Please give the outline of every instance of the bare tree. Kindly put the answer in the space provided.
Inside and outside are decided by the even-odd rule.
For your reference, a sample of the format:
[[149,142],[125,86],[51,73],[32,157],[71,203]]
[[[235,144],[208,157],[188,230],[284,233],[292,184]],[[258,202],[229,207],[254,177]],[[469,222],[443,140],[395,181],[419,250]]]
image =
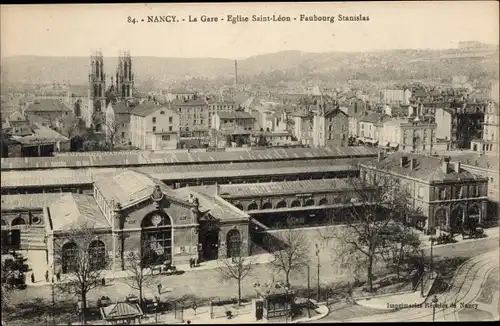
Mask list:
[[241,253],[241,245],[240,248],[234,248],[233,253],[231,258],[225,259],[221,259],[217,261],[218,266],[217,268],[220,278],[221,282],[228,282],[226,281],[236,280],[238,289],[238,305],[242,304],[241,303],[241,284],[244,279],[250,274],[254,266],[255,258],[250,256],[244,257]]
[[123,281],[131,288],[139,291],[139,297],[141,306],[142,306],[143,296],[143,288],[151,283],[152,276],[152,272],[150,268],[146,268],[143,262],[143,258],[139,253],[133,252],[129,252],[125,259],[125,269],[130,276]]
[[[379,259],[383,259],[389,245],[397,237],[389,236],[390,223],[400,216],[405,216],[410,206],[411,202],[406,190],[400,184],[398,180],[384,175],[379,175],[369,178],[352,178],[346,179],[350,189],[352,198],[344,198],[344,209],[331,213],[331,218],[337,221],[342,220],[343,228],[319,234],[325,239],[334,239],[339,242],[340,247],[337,253],[342,264],[349,264],[353,261],[357,262],[358,267],[365,269],[369,290],[373,291],[373,274],[374,265]],[[356,255],[360,258],[353,259]]]
[[110,121],[105,121],[104,126],[106,132],[107,140],[108,141],[110,145],[108,146],[111,152],[114,148],[115,143],[119,129],[119,126],[114,119]]
[[418,235],[406,224],[399,221],[388,225],[387,234],[387,239],[390,239],[389,244],[386,249],[389,266],[395,270],[398,280],[400,280],[402,270],[410,266],[411,262],[415,261],[415,258],[420,256],[421,251],[420,246],[421,243]]
[[291,223],[287,223],[286,229],[282,232],[270,234],[266,237],[269,247],[272,251],[273,259],[270,263],[271,265],[276,271],[285,273],[285,281],[289,286],[290,275],[292,272],[301,270],[309,264],[309,243],[302,233],[293,229]]
[[103,247],[93,246],[96,234],[94,228],[88,221],[83,224],[78,225],[71,229],[65,238],[67,240],[63,246],[55,245],[54,262],[63,268],[63,273],[68,275],[63,281],[56,284],[55,289],[60,293],[65,294],[76,295],[81,299],[83,311],[87,309],[87,294],[102,284],[105,268],[110,264]]

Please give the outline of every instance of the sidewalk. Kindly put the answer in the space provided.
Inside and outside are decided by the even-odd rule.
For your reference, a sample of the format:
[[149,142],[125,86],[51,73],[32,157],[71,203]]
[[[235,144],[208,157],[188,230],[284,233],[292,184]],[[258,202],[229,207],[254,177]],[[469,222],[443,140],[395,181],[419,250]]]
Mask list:
[[[215,269],[219,266],[216,260],[213,260],[200,263],[200,266],[192,268],[187,264],[176,265],[177,270],[187,273],[194,271],[200,270],[204,270]],[[106,280],[107,284],[110,280],[131,277],[127,271],[111,271],[107,270],[103,272],[103,276]],[[264,264],[268,263],[273,259],[273,255],[268,253],[263,254],[255,255],[253,261],[252,259],[253,264]],[[38,280],[32,284],[29,278],[30,273],[28,273],[27,282],[27,286],[42,286],[49,285],[53,284],[50,282],[52,275],[49,276],[49,283],[44,280],[46,279],[40,280],[41,274],[37,276]],[[61,275],[61,282],[68,281],[70,276]],[[250,260],[245,262],[245,264],[249,264]]]

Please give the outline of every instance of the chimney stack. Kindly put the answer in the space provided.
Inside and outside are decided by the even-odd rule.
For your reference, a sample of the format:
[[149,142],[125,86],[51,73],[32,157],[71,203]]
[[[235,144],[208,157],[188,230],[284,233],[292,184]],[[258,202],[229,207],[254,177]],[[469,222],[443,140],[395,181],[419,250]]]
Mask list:
[[402,156],[400,159],[400,165],[401,167],[405,167],[405,166],[407,163],[408,157],[406,156]]
[[449,158],[444,158],[442,163],[441,168],[442,172],[446,174],[449,173]]
[[416,168],[417,164],[417,159],[413,158],[410,161],[410,169],[413,170]]
[[235,60],[234,63],[235,67],[235,71],[234,82],[235,86],[237,85],[238,81],[238,75],[237,60]]

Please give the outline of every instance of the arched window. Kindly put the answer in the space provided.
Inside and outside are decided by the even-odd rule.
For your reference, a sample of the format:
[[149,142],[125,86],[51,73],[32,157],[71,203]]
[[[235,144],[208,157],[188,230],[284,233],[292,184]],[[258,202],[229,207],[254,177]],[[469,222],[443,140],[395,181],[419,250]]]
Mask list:
[[292,207],[298,207],[302,206],[300,200],[296,199],[297,200],[292,201],[291,206]]
[[248,211],[255,210],[259,209],[258,208],[258,205],[254,202],[253,202],[249,204],[247,208]]
[[26,225],[26,223],[24,219],[20,217],[15,218],[12,222],[11,225],[11,226]]
[[287,206],[287,204],[285,200],[282,200],[278,202],[276,206],[276,208],[286,208]]
[[321,206],[328,205],[328,201],[327,198],[323,198],[319,201],[318,205]]
[[7,224],[3,218],[1,220],[1,226],[6,226]]
[[89,250],[90,266],[91,270],[97,270],[104,269],[106,265],[106,252],[105,245],[102,241],[98,240],[95,240],[90,243]]
[[472,205],[474,206],[469,207],[468,212],[468,218],[470,219],[474,219],[478,221],[479,221],[481,212],[479,207],[476,205]]
[[227,257],[234,257],[239,255],[240,254],[241,246],[241,237],[240,233],[237,229],[233,229],[228,232],[226,237],[227,249]]
[[265,202],[262,207],[262,209],[272,209],[272,203],[270,202]]
[[240,210],[243,210],[243,205],[240,203],[236,203],[238,204],[233,205]]
[[447,214],[445,209],[441,208],[435,212],[435,227],[438,227],[443,228],[447,226]]
[[305,206],[314,206],[315,204],[315,202],[313,198],[308,198],[310,199],[307,199],[304,205]]
[[73,242],[69,242],[65,244],[64,244],[62,248],[62,272],[65,273],[70,273],[76,271],[78,267],[79,256],[78,253],[78,246]]

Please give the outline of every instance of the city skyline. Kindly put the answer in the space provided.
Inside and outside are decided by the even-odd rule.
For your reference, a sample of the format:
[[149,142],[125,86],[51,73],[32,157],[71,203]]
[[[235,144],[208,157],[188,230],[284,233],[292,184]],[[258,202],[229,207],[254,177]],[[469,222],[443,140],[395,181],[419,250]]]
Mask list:
[[[258,55],[287,51],[299,51],[309,53],[378,51],[405,49],[443,49],[456,48],[459,42],[470,41],[498,45],[498,7],[498,3],[489,1],[471,2],[438,2],[434,3],[412,2],[388,3],[334,3],[282,4],[192,4],[116,5],[10,5],[1,7],[2,41],[2,57],[22,55],[57,56],[88,56],[92,51],[100,49],[105,56],[117,56],[121,49],[127,49],[135,56],[242,59]],[[228,14],[250,17],[254,14],[298,17],[302,15],[335,16],[335,22],[301,22],[297,21],[268,23],[252,22],[232,24],[226,21],[207,23],[188,23],[189,16],[198,18],[202,15],[227,19]],[[159,15],[173,15],[188,21],[175,23],[127,23],[127,17],[138,18]],[[338,22],[338,14],[370,17],[368,22]],[[36,21],[36,24],[24,24],[18,27],[19,21]]]

